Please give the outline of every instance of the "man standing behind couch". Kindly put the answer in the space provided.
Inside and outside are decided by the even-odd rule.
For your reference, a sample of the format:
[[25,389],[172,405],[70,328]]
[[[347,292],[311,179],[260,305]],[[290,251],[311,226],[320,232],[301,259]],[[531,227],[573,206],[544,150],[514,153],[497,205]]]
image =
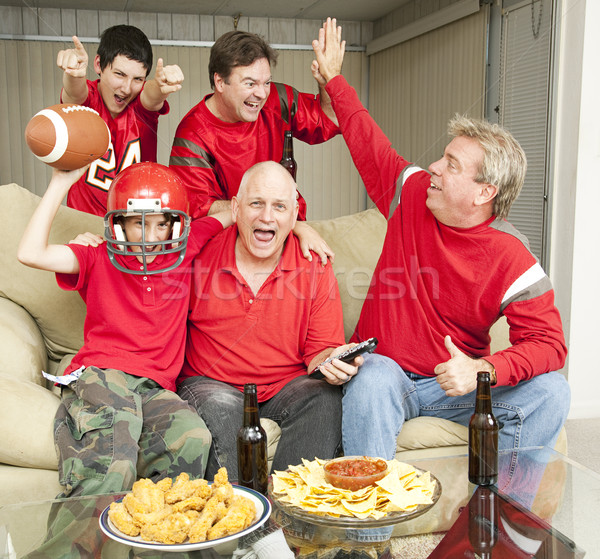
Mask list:
[[[232,197],[237,193],[243,173],[256,163],[270,160],[278,162],[282,159],[285,130],[291,130],[294,137],[310,144],[322,143],[336,136],[339,132],[329,98],[323,89],[319,95],[299,92],[288,85],[272,82],[271,71],[277,60],[277,52],[259,35],[242,31],[231,31],[218,38],[211,49],[208,70],[212,92],[185,115],[176,131],[170,158],[170,166],[180,177],[189,190],[193,218],[230,208]],[[305,256],[312,259],[309,249],[314,250],[324,264],[333,253],[322,238],[301,220],[306,220],[306,203],[299,194],[299,222],[294,231],[300,238]]]
[[298,240],[292,232],[298,211],[295,184],[290,174],[278,163],[269,161],[256,164],[245,173],[238,193],[231,201],[235,225],[206,246],[195,262],[193,290],[189,316],[185,363],[179,381],[178,394],[194,406],[205,421],[213,437],[206,474],[210,478],[221,466],[226,466],[231,478],[237,479],[236,435],[243,419],[243,385],[248,382],[257,384],[260,416],[276,421],[281,427],[282,433],[273,462],[273,469],[284,469],[304,458],[332,458],[341,440],[341,391],[339,385],[356,373],[363,359],[359,356],[352,365],[334,359],[327,367],[329,382],[306,376],[325,358],[345,351],[342,312],[337,282],[331,266],[307,261],[301,253]]
[[[463,117],[454,118],[448,127],[453,137],[440,160],[430,165],[428,173],[400,158],[340,73],[344,48],[339,27],[329,18],[313,45],[317,59],[313,64],[313,74],[326,85],[344,137],[369,194],[389,223],[383,249],[353,339],[359,340],[372,335],[380,339],[376,355],[367,356],[359,374],[344,386],[343,413],[344,453],[367,454],[391,458],[395,455],[396,438],[406,420],[419,415],[438,416],[467,425],[474,408],[477,371],[491,372],[493,410],[500,424],[499,445],[502,450],[541,445],[553,446],[569,410],[569,387],[564,377],[556,371],[565,365],[566,349],[559,312],[554,305],[554,294],[550,281],[528,247],[527,241],[505,218],[525,179],[526,155],[511,134],[496,125]],[[490,356],[490,327],[503,314],[508,320],[512,347]]]

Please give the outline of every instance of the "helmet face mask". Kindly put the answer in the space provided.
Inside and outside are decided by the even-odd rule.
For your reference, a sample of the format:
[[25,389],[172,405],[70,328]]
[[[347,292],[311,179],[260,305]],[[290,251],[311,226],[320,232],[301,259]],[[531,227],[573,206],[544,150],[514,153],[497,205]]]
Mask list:
[[[150,275],[170,271],[180,265],[185,255],[190,227],[187,196],[185,188],[177,176],[165,166],[155,163],[139,163],[129,167],[117,175],[109,189],[107,205],[108,211],[104,219],[106,244],[109,258],[112,264],[122,272],[137,275]],[[170,223],[170,233],[167,238],[157,239],[154,233],[149,241],[148,225],[153,221],[152,216],[160,216]],[[135,240],[127,239],[125,232],[125,220],[134,217],[140,222],[141,235]],[[163,266],[148,267],[158,256],[176,254],[177,259],[168,258]],[[136,264],[141,262],[141,266],[124,265],[117,257],[136,258]]]

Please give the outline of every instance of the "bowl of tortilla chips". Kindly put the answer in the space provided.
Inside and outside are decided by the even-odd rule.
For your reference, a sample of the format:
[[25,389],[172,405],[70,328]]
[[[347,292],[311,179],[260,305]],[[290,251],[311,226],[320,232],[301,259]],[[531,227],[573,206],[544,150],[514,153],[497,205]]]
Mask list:
[[290,465],[286,471],[274,471],[269,483],[269,494],[275,507],[274,511],[314,524],[321,524],[336,528],[369,528],[396,524],[416,517],[426,512],[436,504],[443,492],[439,481],[432,473],[418,469],[411,465],[395,460],[387,461],[387,475],[370,485],[354,491],[335,487],[325,480],[324,466],[330,461],[317,458],[313,461],[302,459],[301,465]]

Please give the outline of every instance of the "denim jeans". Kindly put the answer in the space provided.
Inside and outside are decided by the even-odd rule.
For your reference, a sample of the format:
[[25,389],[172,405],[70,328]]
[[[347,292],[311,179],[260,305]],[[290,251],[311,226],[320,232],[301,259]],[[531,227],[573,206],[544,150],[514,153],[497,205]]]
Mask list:
[[[396,440],[404,422],[418,416],[436,416],[467,426],[474,410],[475,392],[462,396],[448,397],[437,382],[436,377],[426,377],[406,372],[390,358],[375,353],[367,356],[357,375],[344,385],[342,430],[344,454],[349,455],[369,455],[392,459],[396,452]],[[564,377],[558,372],[549,372],[521,382],[517,385],[492,387],[493,412],[501,427],[499,434],[499,449],[513,449],[542,446],[553,447],[568,414],[570,403],[570,389]]]
[[[302,458],[312,460],[316,457],[327,459],[334,457],[341,441],[341,388],[304,375],[292,379],[272,398],[259,404],[260,417],[270,419],[279,424],[282,432],[272,464],[272,470],[285,470],[290,465],[300,464]],[[177,393],[195,408],[204,420],[212,436],[206,471],[206,479],[211,479],[220,467],[226,467],[231,480],[238,478],[236,435],[243,422],[243,393],[228,384],[202,376],[185,379]]]
[[[364,356],[365,361],[357,373],[343,388],[342,442],[345,455],[367,455],[393,459],[396,453],[396,441],[404,422],[420,415],[441,417],[467,426],[474,410],[475,392],[457,397],[448,397],[437,382],[436,377],[426,377],[404,371],[393,359],[377,354]],[[561,373],[549,372],[512,386],[492,387],[493,412],[501,427],[499,434],[499,449],[510,451],[502,455],[502,474],[499,479],[499,488],[509,487],[524,476],[519,465],[519,455],[513,449],[544,446],[553,447],[568,414],[570,403],[570,388]],[[365,541],[390,538],[392,527],[369,531],[348,531],[348,538]],[[543,472],[543,468],[528,468],[532,471]]]

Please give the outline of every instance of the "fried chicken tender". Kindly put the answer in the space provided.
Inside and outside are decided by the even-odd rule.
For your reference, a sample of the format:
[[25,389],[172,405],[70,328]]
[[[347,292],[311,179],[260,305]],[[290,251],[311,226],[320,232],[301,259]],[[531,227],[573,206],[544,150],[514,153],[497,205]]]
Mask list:
[[225,467],[223,467],[218,470],[217,474],[215,474],[213,482],[213,487],[219,487],[223,485],[225,485],[229,483],[227,471]]
[[113,502],[110,506],[108,514],[109,518],[119,531],[127,535],[135,537],[139,535],[140,531],[139,525],[135,523],[133,518],[129,513],[123,502]]
[[173,503],[172,507],[174,512],[184,512],[193,510],[197,511],[201,511],[204,507],[208,499],[201,497],[193,496],[178,502]]
[[228,504],[229,504],[234,495],[233,488],[231,484],[229,483],[226,468],[223,467],[218,470],[214,477],[214,481],[212,487],[212,496],[219,496],[220,500]]
[[161,490],[166,493],[171,487],[173,482],[171,477],[166,477],[157,482],[156,481],[156,486]]
[[134,522],[140,526],[140,528],[144,527],[144,526],[158,523],[162,521],[171,514],[173,510],[171,505],[164,505],[161,509],[148,513],[138,513],[136,512],[131,514]]
[[197,518],[182,512],[176,512],[170,514],[159,522],[154,524],[146,525],[142,528],[140,534],[141,538],[147,541],[154,541],[167,544],[176,544],[184,542],[188,536],[188,531]]
[[195,496],[206,499],[211,495],[211,489],[206,480],[202,479],[190,480],[188,474],[183,473],[178,476],[170,489],[165,494],[165,501],[170,504],[185,500]]
[[165,503],[165,494],[160,488],[149,479],[144,478],[135,482],[132,487],[132,493],[128,494],[123,501],[132,516],[134,513],[145,514],[158,511],[164,507]]
[[212,540],[236,533],[250,526],[256,515],[256,508],[253,502],[249,499],[243,496],[235,496],[232,500],[230,508],[226,512],[225,516],[221,519],[208,530],[207,539]]
[[218,517],[222,516],[226,510],[226,505],[221,499],[221,497],[217,495],[210,498],[207,502],[197,521],[190,527],[188,535],[190,543],[206,542],[208,531],[212,526]]

